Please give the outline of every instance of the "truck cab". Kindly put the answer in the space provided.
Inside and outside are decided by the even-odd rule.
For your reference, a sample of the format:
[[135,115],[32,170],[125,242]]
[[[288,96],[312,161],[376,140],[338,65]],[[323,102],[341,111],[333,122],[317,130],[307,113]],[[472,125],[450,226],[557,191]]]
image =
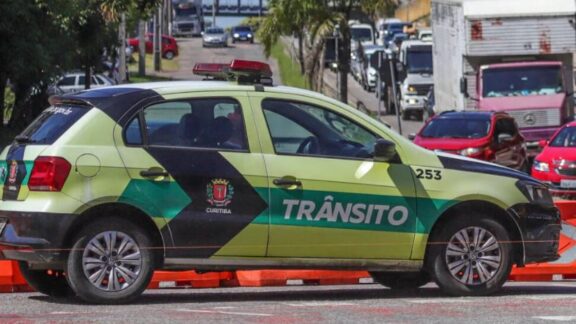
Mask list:
[[374,35],[374,31],[371,25],[367,24],[354,23],[350,25],[351,41],[351,49],[352,51],[356,50],[359,43],[363,47],[374,45],[375,41]]
[[204,28],[203,11],[202,4],[202,0],[173,0],[173,15],[172,34],[175,36],[200,36]]
[[398,56],[400,76],[400,86],[399,97],[400,111],[403,119],[406,120],[412,115],[416,115],[417,119],[422,120],[425,103],[425,99],[433,83],[432,43],[418,40],[408,40],[402,42]]
[[537,147],[539,139],[550,138],[561,125],[568,121],[568,98],[562,71],[562,62],[556,61],[537,61],[529,62],[519,62],[482,65],[479,70],[477,88],[479,110],[492,111],[505,111],[515,118],[527,142],[529,147]]

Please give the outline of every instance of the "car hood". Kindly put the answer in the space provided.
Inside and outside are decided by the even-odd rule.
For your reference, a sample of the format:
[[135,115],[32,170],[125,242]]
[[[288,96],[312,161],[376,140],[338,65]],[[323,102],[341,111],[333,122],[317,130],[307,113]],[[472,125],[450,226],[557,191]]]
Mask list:
[[485,145],[489,142],[486,137],[477,139],[458,139],[436,138],[427,138],[419,136],[415,138],[414,143],[418,145],[427,149],[434,150],[456,151],[472,147],[480,147]]
[[436,154],[445,168],[448,169],[487,174],[512,178],[534,182],[540,182],[527,174],[513,169],[495,164],[461,156],[441,152],[437,152]]
[[552,160],[561,160],[576,161],[576,148],[572,147],[554,147],[548,146],[535,158],[538,160],[544,162],[552,162]]

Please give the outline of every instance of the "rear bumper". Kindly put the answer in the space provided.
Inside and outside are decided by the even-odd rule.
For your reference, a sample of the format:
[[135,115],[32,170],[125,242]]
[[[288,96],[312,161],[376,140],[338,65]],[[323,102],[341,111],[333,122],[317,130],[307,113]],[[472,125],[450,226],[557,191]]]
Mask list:
[[521,234],[524,247],[524,264],[553,261],[560,257],[558,253],[560,232],[561,230],[561,220],[559,210],[555,207],[548,207],[531,203],[518,204],[509,209],[509,213],[513,215],[520,229]]
[[4,229],[0,235],[0,259],[4,259],[33,262],[38,263],[58,263],[64,261],[68,252],[65,245],[66,234],[68,233],[76,215],[70,214],[43,213],[35,212],[12,212],[0,211],[0,217],[5,217],[8,221]]

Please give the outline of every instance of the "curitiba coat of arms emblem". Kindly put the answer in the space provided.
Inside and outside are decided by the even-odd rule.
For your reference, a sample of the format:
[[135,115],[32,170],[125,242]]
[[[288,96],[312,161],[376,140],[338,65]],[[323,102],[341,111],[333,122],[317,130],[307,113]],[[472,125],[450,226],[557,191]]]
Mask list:
[[234,189],[228,180],[222,179],[214,179],[208,183],[206,191],[207,196],[207,200],[210,205],[217,207],[223,207],[228,205],[232,202],[232,198],[234,194]]

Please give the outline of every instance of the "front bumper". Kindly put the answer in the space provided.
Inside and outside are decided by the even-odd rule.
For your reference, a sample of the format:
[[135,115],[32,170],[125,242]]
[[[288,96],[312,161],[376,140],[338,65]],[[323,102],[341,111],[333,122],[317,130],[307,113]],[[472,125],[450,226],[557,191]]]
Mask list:
[[412,95],[403,95],[402,98],[401,103],[402,109],[406,111],[423,110],[425,103],[424,96]]
[[66,235],[74,220],[76,215],[68,214],[45,213],[37,212],[14,212],[0,211],[0,217],[8,219],[6,225],[0,236],[0,259],[5,259],[47,264],[57,264],[63,262],[68,252],[65,245]]
[[523,264],[553,261],[560,257],[558,253],[560,232],[561,230],[561,220],[559,210],[555,207],[551,206],[549,207],[532,203],[524,203],[515,205],[508,210],[513,216],[520,230],[524,251]]

